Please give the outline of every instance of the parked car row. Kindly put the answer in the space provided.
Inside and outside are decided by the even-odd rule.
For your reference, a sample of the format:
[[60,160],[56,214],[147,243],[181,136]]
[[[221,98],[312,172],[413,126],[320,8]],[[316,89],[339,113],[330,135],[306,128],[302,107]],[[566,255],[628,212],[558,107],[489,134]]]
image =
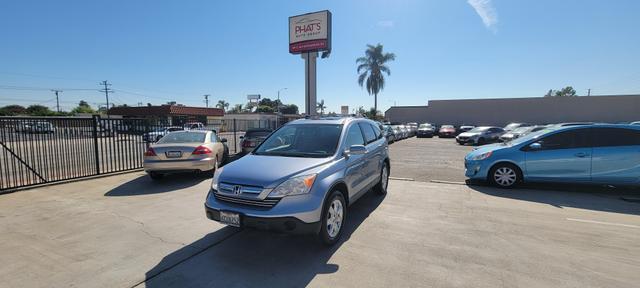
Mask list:
[[55,133],[56,129],[54,125],[47,121],[25,121],[17,124],[13,130],[17,133],[40,133],[51,134]]
[[388,143],[392,143],[398,141],[408,138],[416,136],[418,129],[417,123],[409,123],[405,125],[392,125],[386,124],[382,125],[382,132],[384,133],[384,137],[386,138]]

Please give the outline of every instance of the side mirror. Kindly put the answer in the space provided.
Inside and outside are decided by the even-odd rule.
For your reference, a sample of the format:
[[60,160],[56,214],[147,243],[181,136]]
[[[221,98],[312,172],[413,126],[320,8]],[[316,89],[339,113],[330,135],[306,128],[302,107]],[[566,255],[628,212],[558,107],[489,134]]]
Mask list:
[[529,149],[533,151],[542,149],[542,145],[538,142],[534,142],[536,143],[533,143],[529,145]]
[[220,141],[222,143],[227,143],[227,139],[225,138],[221,138]]
[[239,136],[239,139],[242,139],[240,140],[244,139],[244,136]]
[[363,145],[353,145],[348,148],[350,149],[345,151],[345,155],[349,156],[352,155],[362,155],[367,153],[367,150],[365,146]]

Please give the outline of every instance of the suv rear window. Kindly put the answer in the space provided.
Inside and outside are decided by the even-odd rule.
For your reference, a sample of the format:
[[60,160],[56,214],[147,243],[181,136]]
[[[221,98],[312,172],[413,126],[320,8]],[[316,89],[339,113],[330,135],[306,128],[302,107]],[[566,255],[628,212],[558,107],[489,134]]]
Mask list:
[[365,137],[366,143],[368,144],[376,140],[377,138],[374,131],[372,126],[370,124],[366,123],[358,123],[361,128],[363,133]]

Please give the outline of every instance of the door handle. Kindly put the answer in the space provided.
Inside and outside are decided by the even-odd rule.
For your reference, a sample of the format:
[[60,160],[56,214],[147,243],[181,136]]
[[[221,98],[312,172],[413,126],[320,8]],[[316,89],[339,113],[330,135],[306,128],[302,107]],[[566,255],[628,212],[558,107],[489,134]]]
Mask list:
[[582,158],[588,156],[589,156],[589,154],[582,152],[578,152],[580,153],[576,153],[575,156],[578,157]]

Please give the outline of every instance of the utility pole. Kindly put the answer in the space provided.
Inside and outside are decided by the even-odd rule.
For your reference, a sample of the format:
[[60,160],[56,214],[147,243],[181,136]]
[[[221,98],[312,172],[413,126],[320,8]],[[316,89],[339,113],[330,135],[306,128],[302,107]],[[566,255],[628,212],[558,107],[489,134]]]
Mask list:
[[64,92],[61,90],[51,90],[56,96],[56,106],[58,114],[60,112],[59,99],[59,93]]
[[209,96],[211,96],[210,94],[206,94],[204,95],[203,95],[205,99],[206,106],[208,109],[209,105],[208,107],[209,103]]
[[278,128],[279,121],[280,109],[280,92],[284,90],[287,90],[286,86],[285,88],[282,88],[277,91],[277,102],[276,121],[276,128]]
[[106,101],[106,113],[108,119],[109,117],[109,94],[110,92],[113,93],[113,90],[108,87],[112,85],[113,84],[108,83],[108,81],[106,80],[98,84],[101,85],[105,86],[103,87],[105,88],[98,91],[103,92],[105,93]]

